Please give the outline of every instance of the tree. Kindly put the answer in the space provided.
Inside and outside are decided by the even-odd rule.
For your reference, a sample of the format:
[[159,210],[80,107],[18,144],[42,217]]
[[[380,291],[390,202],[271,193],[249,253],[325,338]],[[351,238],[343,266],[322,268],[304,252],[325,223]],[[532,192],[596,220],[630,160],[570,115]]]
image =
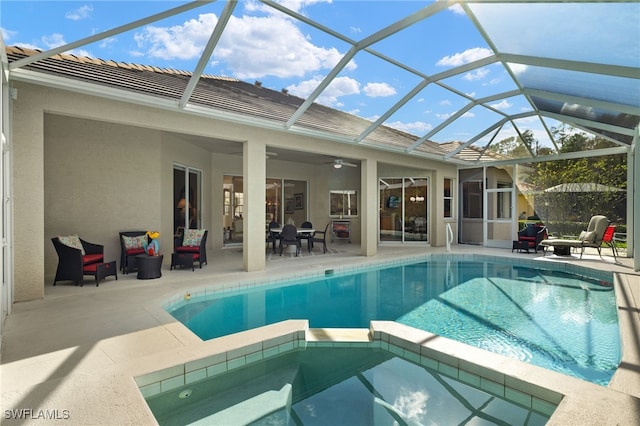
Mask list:
[[[564,183],[594,183],[620,189],[626,189],[627,167],[625,154],[607,156],[572,159],[535,163],[531,166],[533,171],[528,175],[527,182],[534,187],[543,190]],[[544,219],[588,221],[593,214],[604,214],[610,219],[618,222],[624,220],[626,213],[626,198],[624,192],[608,191],[610,192],[544,193],[538,197],[551,216]],[[553,129],[560,153],[595,150],[613,146],[612,143],[602,138],[590,136],[584,133],[570,133],[565,128]]]

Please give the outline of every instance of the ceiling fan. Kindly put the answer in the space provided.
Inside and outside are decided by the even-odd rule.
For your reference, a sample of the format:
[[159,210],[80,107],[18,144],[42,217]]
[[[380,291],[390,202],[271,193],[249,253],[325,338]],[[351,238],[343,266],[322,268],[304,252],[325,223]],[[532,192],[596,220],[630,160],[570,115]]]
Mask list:
[[344,166],[354,167],[358,167],[358,165],[353,163],[345,162],[344,160],[340,159],[336,159],[332,161],[334,162],[330,162],[326,164],[333,164],[333,167],[337,169],[339,169],[343,167]]

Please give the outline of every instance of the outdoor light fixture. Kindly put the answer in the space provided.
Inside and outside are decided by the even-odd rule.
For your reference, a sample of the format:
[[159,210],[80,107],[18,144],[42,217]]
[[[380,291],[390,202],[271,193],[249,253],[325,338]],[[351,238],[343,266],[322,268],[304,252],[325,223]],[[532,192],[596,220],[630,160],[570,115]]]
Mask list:
[[338,169],[342,168],[342,164],[337,162],[336,161],[333,165],[334,168]]

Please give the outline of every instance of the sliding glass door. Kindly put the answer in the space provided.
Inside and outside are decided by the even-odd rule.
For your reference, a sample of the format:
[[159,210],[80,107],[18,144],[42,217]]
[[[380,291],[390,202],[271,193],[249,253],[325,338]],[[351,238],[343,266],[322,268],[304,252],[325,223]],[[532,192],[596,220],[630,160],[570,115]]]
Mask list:
[[383,178],[379,180],[379,209],[380,213],[379,224],[379,238],[381,242],[408,242],[412,241],[423,242],[428,242],[428,182],[427,178],[409,177],[401,178]]
[[196,229],[202,227],[202,211],[201,207],[202,193],[202,171],[182,165],[174,164],[174,198],[173,203],[174,207],[174,235],[182,235],[183,230],[191,228]]
[[[265,208],[265,230],[272,219],[282,225],[292,221],[296,226],[300,226],[308,217],[307,202],[307,182],[303,181],[278,178],[267,178],[265,183],[266,187]],[[239,244],[243,243],[244,229],[244,217],[246,213],[244,209],[243,176],[225,175],[223,183],[223,225],[224,233],[223,242],[226,245]]]
[[244,232],[244,209],[243,176],[236,176],[224,175],[223,192],[224,196],[223,203],[223,227],[224,231],[223,238],[223,243],[226,244],[242,243]]

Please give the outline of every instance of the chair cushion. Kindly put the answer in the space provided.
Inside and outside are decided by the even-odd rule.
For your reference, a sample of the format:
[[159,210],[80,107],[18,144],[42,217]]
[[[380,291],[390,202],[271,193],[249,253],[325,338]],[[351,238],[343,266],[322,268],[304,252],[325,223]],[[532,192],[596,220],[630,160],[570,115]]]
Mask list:
[[204,229],[186,229],[184,235],[183,242],[183,246],[199,247],[205,231]]
[[63,236],[58,236],[59,241],[64,245],[80,250],[81,250],[82,255],[85,255],[86,253],[82,244],[77,234],[71,234],[73,235]]
[[82,257],[83,261],[83,265],[87,266],[88,265],[96,263],[102,263],[103,261],[103,254],[87,254]]
[[100,262],[96,263],[94,263],[87,265],[83,266],[83,272],[88,273],[95,273],[97,270],[98,265],[102,263]]
[[582,241],[592,243],[595,241],[596,234],[595,231],[591,231],[587,232],[588,231],[582,231],[579,237],[579,240]]
[[145,252],[144,248],[132,248],[126,250],[126,255],[131,256],[133,255],[144,254]]
[[143,249],[144,245],[148,240],[146,235],[132,236],[127,236],[123,235],[122,237],[125,248],[127,251],[131,249]]
[[175,251],[177,252],[186,253],[199,253],[199,246],[178,246],[180,247],[176,247]]
[[519,239],[519,241],[523,241],[534,242],[536,241],[536,237],[534,235],[533,237],[527,236],[520,236]]

